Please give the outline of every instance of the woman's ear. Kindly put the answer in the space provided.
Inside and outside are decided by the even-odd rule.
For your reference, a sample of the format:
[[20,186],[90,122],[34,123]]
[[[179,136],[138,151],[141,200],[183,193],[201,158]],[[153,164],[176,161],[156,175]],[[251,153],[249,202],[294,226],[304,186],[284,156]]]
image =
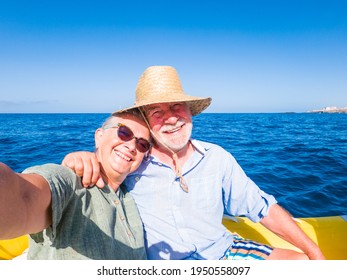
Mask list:
[[98,128],[95,132],[94,139],[95,137],[95,147],[98,148],[100,142],[103,136],[103,134],[104,130],[102,128]]

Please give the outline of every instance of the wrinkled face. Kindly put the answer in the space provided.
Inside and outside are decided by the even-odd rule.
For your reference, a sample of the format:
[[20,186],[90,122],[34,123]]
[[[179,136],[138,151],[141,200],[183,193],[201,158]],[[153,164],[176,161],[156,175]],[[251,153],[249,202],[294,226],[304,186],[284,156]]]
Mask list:
[[[107,177],[111,177],[121,173],[124,177],[138,168],[144,157],[145,152],[140,152],[136,147],[136,139],[142,138],[150,141],[150,133],[145,123],[140,119],[130,114],[125,114],[120,117],[114,117],[109,124],[109,128],[104,129],[102,128],[98,129],[95,134],[95,139],[97,151],[97,155],[107,176]],[[112,127],[112,125],[120,123],[131,129],[135,137],[128,141],[124,141],[118,137],[118,127]]]
[[[148,121],[151,128],[155,137],[175,152],[177,152],[184,148],[187,144],[191,136],[192,130],[192,116],[189,108],[187,104],[183,102],[179,103],[162,103],[145,106],[145,110]],[[163,144],[158,143],[159,147]]]

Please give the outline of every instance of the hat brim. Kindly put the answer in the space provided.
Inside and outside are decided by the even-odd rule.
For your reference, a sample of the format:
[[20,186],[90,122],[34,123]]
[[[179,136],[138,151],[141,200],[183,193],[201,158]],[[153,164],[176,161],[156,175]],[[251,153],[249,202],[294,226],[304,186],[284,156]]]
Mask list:
[[199,114],[203,111],[211,104],[212,98],[208,97],[209,98],[204,98],[189,96],[186,95],[182,98],[174,98],[170,99],[170,97],[166,96],[165,100],[153,100],[135,104],[133,106],[118,110],[113,112],[112,114],[117,114],[136,109],[142,107],[154,104],[164,103],[181,102],[186,102],[189,107],[192,115],[194,116]]

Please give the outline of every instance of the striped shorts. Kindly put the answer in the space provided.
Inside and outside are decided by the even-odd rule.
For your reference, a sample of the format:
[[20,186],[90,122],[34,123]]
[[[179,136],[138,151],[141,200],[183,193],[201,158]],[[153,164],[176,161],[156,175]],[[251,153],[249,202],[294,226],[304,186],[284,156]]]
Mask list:
[[255,242],[251,240],[242,238],[238,235],[234,235],[234,243],[228,249],[222,259],[225,260],[263,260],[270,255],[273,249],[272,247],[267,245]]

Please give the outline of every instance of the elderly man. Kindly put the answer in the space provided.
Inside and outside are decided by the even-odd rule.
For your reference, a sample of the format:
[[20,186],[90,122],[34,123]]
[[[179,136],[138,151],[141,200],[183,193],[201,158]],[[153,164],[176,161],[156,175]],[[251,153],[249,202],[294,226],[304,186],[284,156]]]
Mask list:
[[[274,197],[262,191],[244,172],[232,155],[217,145],[197,140],[191,139],[192,127],[192,116],[197,115],[209,106],[212,99],[188,96],[183,90],[176,69],[168,66],[152,66],[145,70],[138,82],[135,105],[122,111],[138,108],[144,115],[155,142],[149,157],[143,161],[140,167],[126,178],[125,185],[134,198],[144,224],[148,258],[153,259],[325,259],[317,245],[296,225],[288,213],[278,205]],[[304,253],[271,247],[238,237],[229,232],[222,224],[223,213],[235,216],[243,215],[255,222],[259,222],[278,235],[301,249]],[[78,152],[66,155],[63,164],[75,170],[78,175],[83,176],[84,185],[97,182],[99,171],[92,153]]]

